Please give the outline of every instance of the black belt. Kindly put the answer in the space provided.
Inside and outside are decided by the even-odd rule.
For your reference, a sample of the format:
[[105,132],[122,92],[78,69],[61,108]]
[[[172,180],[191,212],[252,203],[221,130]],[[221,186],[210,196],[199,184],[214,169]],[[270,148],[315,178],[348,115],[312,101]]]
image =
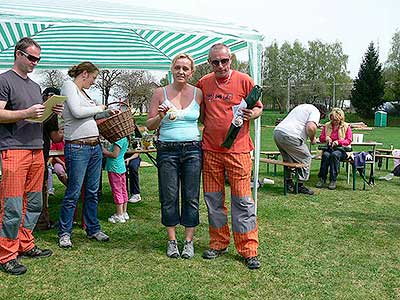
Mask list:
[[201,143],[201,141],[195,141],[177,142],[167,142],[159,141],[159,140],[156,142],[156,146],[173,147],[185,146],[200,145]]
[[96,139],[80,139],[69,141],[65,141],[65,143],[70,144],[87,145],[91,146],[95,146],[99,144],[100,144],[100,140],[98,138]]

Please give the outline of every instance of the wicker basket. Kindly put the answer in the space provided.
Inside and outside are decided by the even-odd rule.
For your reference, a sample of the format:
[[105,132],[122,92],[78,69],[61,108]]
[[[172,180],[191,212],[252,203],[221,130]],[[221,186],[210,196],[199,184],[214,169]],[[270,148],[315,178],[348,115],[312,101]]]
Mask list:
[[[104,121],[98,124],[98,128],[101,135],[111,143],[113,143],[124,137],[131,135],[134,131],[134,122],[132,114],[128,104],[121,102],[112,102],[107,105],[107,107],[113,104],[119,104],[121,112],[118,113],[109,117]],[[122,105],[126,106],[123,112],[122,110]]]

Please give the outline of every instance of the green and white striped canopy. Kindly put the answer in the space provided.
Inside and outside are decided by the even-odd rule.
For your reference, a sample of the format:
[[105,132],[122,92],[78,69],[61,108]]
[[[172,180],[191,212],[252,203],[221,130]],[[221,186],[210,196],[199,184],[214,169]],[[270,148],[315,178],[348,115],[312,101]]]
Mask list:
[[153,9],[133,6],[127,4],[85,0],[54,1],[46,0],[8,0],[0,2],[0,68],[9,68],[13,63],[14,46],[19,39],[25,36],[33,37],[42,46],[42,59],[37,68],[68,68],[82,61],[90,60],[101,68],[114,68],[156,70],[168,70],[173,57],[180,52],[190,53],[198,64],[205,62],[207,58],[207,52],[212,44],[222,42],[230,46],[233,52],[246,48],[249,42],[260,42],[264,38],[259,32],[230,23],[226,23]]

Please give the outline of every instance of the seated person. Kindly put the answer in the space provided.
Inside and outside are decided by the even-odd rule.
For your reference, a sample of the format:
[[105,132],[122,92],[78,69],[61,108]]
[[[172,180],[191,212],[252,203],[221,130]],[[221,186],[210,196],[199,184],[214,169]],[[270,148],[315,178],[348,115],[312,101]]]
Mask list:
[[[129,178],[129,191],[131,196],[128,201],[128,202],[132,203],[136,203],[140,201],[141,201],[140,189],[139,182],[139,169],[141,161],[140,155],[136,153],[134,154],[133,154],[125,160],[126,165],[128,174],[127,179]],[[134,134],[135,138],[139,138],[143,137],[135,123],[135,130]],[[137,148],[138,145],[132,143],[132,147],[133,149]]]
[[[53,114],[50,118],[43,123],[43,148],[44,162],[47,164],[49,156],[50,144],[52,142],[58,142],[63,140],[63,132],[59,132],[58,118],[56,114]],[[53,228],[53,222],[50,221],[48,210],[48,170],[47,166],[43,169],[45,170],[42,194],[43,201],[42,212],[36,225],[36,229],[41,230],[45,230]],[[51,96],[56,95],[60,95],[60,90],[56,88],[52,87],[48,87],[43,91],[42,95],[43,101],[48,100]]]
[[328,188],[332,190],[336,189],[336,183],[339,167],[339,162],[346,159],[347,155],[344,148],[351,145],[352,139],[352,131],[350,125],[344,121],[345,117],[343,110],[339,108],[333,108],[330,114],[330,121],[325,124],[323,128],[319,139],[321,143],[326,143],[327,147],[322,154],[321,164],[319,174],[318,173],[319,180],[316,186],[318,188],[322,188],[325,186],[329,168],[330,181]]
[[[66,186],[67,184],[67,178],[65,162],[64,156],[57,156],[52,158],[53,171],[57,176],[60,181]],[[52,143],[51,148],[51,150],[64,150],[64,141],[63,141],[56,143]],[[63,132],[63,128],[59,128],[61,129],[59,130]]]

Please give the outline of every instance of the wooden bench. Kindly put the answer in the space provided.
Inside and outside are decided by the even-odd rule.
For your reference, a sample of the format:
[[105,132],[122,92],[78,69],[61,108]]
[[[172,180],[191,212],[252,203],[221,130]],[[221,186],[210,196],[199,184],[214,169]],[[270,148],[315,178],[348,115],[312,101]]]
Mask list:
[[[265,155],[267,159],[273,159],[277,160],[280,154],[280,152],[278,151],[260,151],[260,154]],[[269,165],[267,162],[266,167],[267,174],[269,174]],[[274,176],[276,176],[276,165],[274,165]]]
[[378,153],[378,149],[377,148],[377,153],[375,155],[375,159],[377,160],[378,164],[378,168],[381,169],[382,165],[382,161],[385,157],[386,161],[386,170],[388,170],[389,166],[389,159],[400,159],[400,157],[399,156],[395,156],[390,154],[382,154]]
[[[265,155],[267,159],[271,159],[278,160],[279,156],[281,155],[280,151],[276,151],[278,150],[274,151],[260,151],[261,156],[262,155]],[[273,176],[276,176],[277,172],[276,166],[278,165],[274,164],[274,169]],[[267,174],[269,174],[269,165],[267,162],[266,167]],[[314,150],[310,152],[313,154],[315,154],[318,152]]]
[[308,165],[302,163],[286,162],[281,161],[279,160],[267,158],[260,158],[260,160],[258,161],[268,164],[273,164],[274,166],[279,165],[284,167],[283,181],[284,183],[284,195],[287,195],[288,188],[286,179],[287,177],[288,172],[290,172],[289,169],[294,169],[295,175],[295,192],[297,195],[298,191],[298,183],[299,179],[298,174],[298,169],[301,168],[305,167]]

